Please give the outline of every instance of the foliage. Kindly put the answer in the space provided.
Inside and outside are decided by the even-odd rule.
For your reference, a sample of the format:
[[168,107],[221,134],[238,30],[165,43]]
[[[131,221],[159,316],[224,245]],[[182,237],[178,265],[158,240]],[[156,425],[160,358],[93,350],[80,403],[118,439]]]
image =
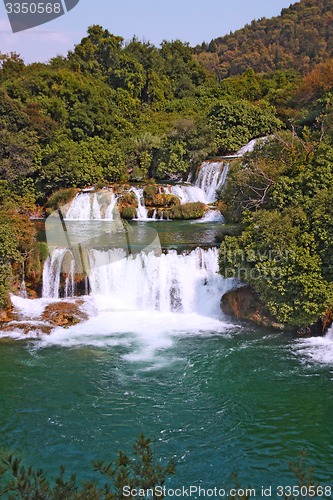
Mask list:
[[245,101],[229,100],[222,100],[212,110],[209,115],[209,123],[214,132],[216,148],[218,154],[224,154],[236,151],[243,145],[253,138],[267,135],[272,133],[281,127],[281,122],[275,118],[273,110],[268,104],[263,102],[258,105],[253,105]]
[[75,188],[64,188],[66,189],[61,189],[52,193],[52,194],[48,199],[46,205],[50,210],[56,210],[73,199],[76,193],[76,192]]
[[186,219],[184,220],[201,218],[204,214],[207,208],[205,204],[200,202],[194,202],[192,203],[187,203],[179,205],[176,205],[172,207],[169,213],[169,217],[172,219]]
[[[41,500],[82,499],[104,499],[113,500],[125,498],[134,499],[133,495],[128,495],[124,489],[125,485],[132,490],[149,489],[153,490],[158,486],[162,486],[168,476],[174,474],[175,466],[171,459],[164,467],[154,456],[150,440],[141,435],[133,444],[133,453],[132,457],[120,450],[116,462],[106,464],[99,462],[94,464],[94,470],[102,475],[105,482],[104,486],[100,486],[95,482],[86,482],[79,484],[74,474],[66,480],[65,468],[61,467],[59,476],[52,482],[48,480],[44,471],[40,469],[35,470],[31,467],[26,468],[21,464],[21,460],[10,456],[2,461],[3,465],[0,469],[0,496],[8,495],[12,498],[37,499]],[[152,499],[164,497],[153,495]]]
[[35,230],[27,215],[20,212],[23,208],[21,201],[18,196],[12,196],[8,183],[5,181],[0,181],[0,309],[7,306],[8,295],[8,291],[12,289],[17,273],[21,273],[21,266],[25,260],[30,267],[32,263],[32,254],[34,246],[34,242]]
[[333,0],[318,0],[314,2],[310,0],[303,0],[283,9],[280,16],[269,19],[265,18],[254,21],[239,30],[196,47],[194,51],[198,60],[206,67],[215,71],[219,78],[242,73],[251,67],[257,73],[290,68],[306,72],[316,64],[333,55],[331,14],[333,7]]
[[239,237],[226,237],[221,246],[220,259],[220,267],[222,274],[228,277],[236,277],[251,284],[258,293],[272,314],[278,321],[296,326],[308,325],[315,321],[327,308],[333,299],[333,289],[322,275],[322,262],[318,254],[315,238],[311,232],[305,214],[299,209],[288,209],[281,213],[276,210],[269,211],[261,210],[249,217],[245,228]]
[[328,309],[332,307],[333,302],[331,245],[332,237],[332,203],[333,159],[331,146],[310,139],[309,133],[305,129],[302,139],[293,133],[283,134],[261,144],[241,163],[239,162],[232,166],[226,188],[220,195],[223,205],[222,211],[227,218],[236,221],[242,220],[242,233],[237,237],[227,237],[221,246],[220,270],[225,275],[231,274],[252,285],[270,311],[279,321],[297,326],[307,325],[313,322]]

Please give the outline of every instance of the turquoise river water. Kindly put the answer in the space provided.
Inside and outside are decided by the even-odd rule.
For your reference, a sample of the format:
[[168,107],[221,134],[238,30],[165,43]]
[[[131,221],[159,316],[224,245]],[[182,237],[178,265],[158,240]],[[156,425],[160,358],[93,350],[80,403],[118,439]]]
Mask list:
[[[179,293],[184,305],[182,310],[151,310],[147,307],[124,309],[114,305],[108,309],[99,289],[95,293],[98,310],[88,321],[69,330],[60,329],[46,338],[8,338],[4,336],[0,339],[0,448],[2,455],[17,454],[27,464],[43,467],[53,478],[63,463],[68,471],[77,471],[80,479],[96,477],[91,468],[92,461],[113,459],[118,449],[129,450],[134,439],[142,432],[153,440],[155,455],[165,460],[173,457],[176,462],[176,474],[167,482],[170,487],[197,485],[207,488],[221,487],[230,482],[230,474],[237,470],[240,484],[258,488],[256,498],[261,498],[259,490],[262,486],[295,484],[295,479],[287,466],[303,448],[309,452],[309,463],[316,468],[315,477],[323,485],[333,485],[333,334],[319,339],[296,340],[288,335],[233,322],[216,309],[201,309],[200,304],[211,299],[199,290],[192,310],[187,308],[189,290],[182,290],[183,283],[179,277]],[[171,273],[174,265],[193,274],[194,263],[183,256],[172,255],[167,265]],[[218,304],[218,287],[212,291]],[[164,233],[168,223],[161,223]],[[198,224],[191,230],[198,231]]]

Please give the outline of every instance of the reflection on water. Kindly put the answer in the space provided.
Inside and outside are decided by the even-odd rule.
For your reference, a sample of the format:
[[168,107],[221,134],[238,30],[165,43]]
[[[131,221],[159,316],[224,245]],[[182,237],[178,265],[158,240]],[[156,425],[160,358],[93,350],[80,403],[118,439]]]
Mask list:
[[[162,250],[173,249],[178,251],[189,250],[193,249],[199,246],[204,247],[219,246],[225,235],[234,234],[237,229],[236,225],[229,225],[219,222],[202,222],[198,224],[194,221],[151,221],[147,222],[137,221],[131,221],[129,222],[124,222],[124,227],[129,226],[136,239],[139,247],[146,245],[147,239],[147,235],[152,229],[156,231],[159,237]],[[66,221],[66,225],[70,228],[71,234],[77,234],[78,236],[88,233],[91,241],[94,247],[110,246],[110,232],[106,229],[112,223],[109,221]],[[44,221],[36,221],[39,241],[45,241],[45,225]],[[113,244],[116,245],[118,240],[121,247],[124,233],[116,233],[112,232],[112,238]]]

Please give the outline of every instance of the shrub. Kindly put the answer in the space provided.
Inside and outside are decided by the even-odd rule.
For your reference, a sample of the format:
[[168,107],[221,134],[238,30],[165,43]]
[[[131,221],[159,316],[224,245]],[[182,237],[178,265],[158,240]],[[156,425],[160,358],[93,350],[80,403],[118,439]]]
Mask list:
[[192,219],[202,218],[204,214],[207,209],[207,207],[204,203],[198,202],[188,203],[180,205],[173,206],[168,214],[171,219],[186,219],[184,220]]
[[46,205],[49,209],[53,210],[57,210],[59,208],[63,205],[69,202],[74,198],[76,193],[76,189],[74,188],[63,188],[65,189],[60,189],[52,194],[49,198]]
[[137,213],[137,211],[135,207],[131,206],[120,207],[120,214],[122,218],[127,219],[132,219],[136,217]]

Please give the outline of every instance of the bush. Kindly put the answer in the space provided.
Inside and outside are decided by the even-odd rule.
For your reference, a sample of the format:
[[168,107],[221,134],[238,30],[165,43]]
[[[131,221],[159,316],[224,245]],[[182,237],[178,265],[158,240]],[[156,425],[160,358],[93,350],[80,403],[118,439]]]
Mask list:
[[136,208],[135,208],[132,206],[128,206],[120,208],[120,214],[122,218],[127,219],[131,219],[136,218],[137,212]]
[[199,202],[195,202],[193,203],[188,203],[172,207],[169,213],[169,217],[172,219],[186,219],[184,220],[192,219],[202,218],[204,214],[207,209],[206,204]]
[[63,188],[65,189],[60,189],[52,194],[49,198],[46,205],[49,209],[53,210],[57,210],[59,208],[63,205],[69,202],[74,198],[76,193],[76,189],[74,188]]

